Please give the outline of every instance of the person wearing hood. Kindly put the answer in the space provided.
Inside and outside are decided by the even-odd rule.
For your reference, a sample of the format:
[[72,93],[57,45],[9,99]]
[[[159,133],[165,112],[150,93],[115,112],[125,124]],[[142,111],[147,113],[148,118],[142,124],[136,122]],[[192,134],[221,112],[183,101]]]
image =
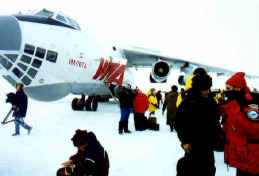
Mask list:
[[212,85],[212,80],[210,76],[206,74],[195,74],[192,79],[192,88],[189,89],[188,92],[180,105],[176,114],[175,124],[175,128],[182,147],[185,152],[185,157],[190,158],[191,166],[189,169],[191,175],[215,176],[215,172],[216,172],[214,155],[213,150],[214,150],[213,146],[215,142],[217,130],[219,125],[219,119],[220,119],[216,103],[212,97],[210,97],[210,89]]
[[170,126],[170,130],[173,131],[174,129],[175,118],[177,110],[176,103],[178,95],[178,87],[174,85],[174,86],[171,87],[171,91],[165,96],[165,99],[162,110],[162,112],[163,116],[166,109],[167,111],[167,119],[166,124]]
[[237,176],[259,176],[259,124],[258,109],[258,105],[253,104],[253,99],[251,95],[245,79],[245,73],[241,72],[237,72],[226,81],[225,102],[221,106],[221,110],[223,118],[223,126],[226,136],[226,142],[225,146],[224,151],[225,162],[231,166],[237,168]]
[[148,106],[149,116],[152,116],[150,115],[155,114],[156,110],[159,108],[158,103],[156,96],[155,89],[153,88],[152,87],[148,93],[149,108]]
[[133,104],[134,120],[135,127],[136,131],[142,131],[147,129],[148,128],[147,123],[147,118],[145,117],[145,113],[148,108],[149,105],[148,98],[145,94],[140,91],[142,90],[137,89]]
[[71,139],[74,145],[78,150],[76,154],[70,157],[70,159],[62,164],[65,167],[60,169],[57,172],[57,176],[60,176],[69,170],[71,175],[80,176],[108,176],[109,174],[109,168],[110,166],[109,159],[108,155],[106,151],[97,139],[94,133],[92,132],[88,132],[85,130],[83,130],[77,129],[73,137]]

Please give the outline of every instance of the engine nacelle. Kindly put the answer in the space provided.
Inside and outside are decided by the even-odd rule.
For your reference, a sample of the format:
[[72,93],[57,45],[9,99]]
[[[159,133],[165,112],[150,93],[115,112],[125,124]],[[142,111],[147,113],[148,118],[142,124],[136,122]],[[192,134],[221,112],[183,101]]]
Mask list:
[[160,61],[155,62],[153,65],[152,70],[150,76],[150,81],[153,83],[163,83],[167,81],[167,78],[169,74],[170,70],[170,66],[167,62],[163,61],[160,60]]

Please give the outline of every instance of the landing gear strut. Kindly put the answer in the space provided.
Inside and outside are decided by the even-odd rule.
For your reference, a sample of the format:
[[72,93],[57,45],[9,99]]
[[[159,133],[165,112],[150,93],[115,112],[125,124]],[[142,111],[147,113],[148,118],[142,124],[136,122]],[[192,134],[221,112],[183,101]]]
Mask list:
[[85,103],[85,107],[86,111],[97,111],[98,107],[98,100],[97,96],[89,96]]
[[73,110],[78,111],[78,110],[81,111],[85,109],[87,111],[97,111],[98,107],[98,96],[89,96],[85,101],[85,96],[82,96],[80,100],[79,98],[74,98],[72,101],[71,105]]

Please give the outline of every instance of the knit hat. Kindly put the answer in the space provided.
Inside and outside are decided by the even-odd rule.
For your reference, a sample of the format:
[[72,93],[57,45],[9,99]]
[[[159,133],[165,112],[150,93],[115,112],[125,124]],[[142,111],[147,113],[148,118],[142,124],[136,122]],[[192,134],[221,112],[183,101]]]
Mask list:
[[197,68],[193,71],[193,75],[199,75],[197,74],[202,75],[203,75],[207,74],[207,70],[206,72],[205,68],[199,67]]
[[74,135],[71,139],[73,142],[74,146],[78,147],[78,146],[82,145],[87,144],[88,134],[86,130],[83,130],[77,129]]
[[245,73],[243,72],[237,72],[226,81],[226,84],[236,88],[240,88],[242,92],[243,91],[244,91],[246,100],[250,101],[251,100],[253,99],[250,93],[250,91],[247,85],[245,78]]
[[192,79],[192,88],[195,90],[201,91],[203,90],[207,90],[211,88],[212,84],[212,79],[209,75],[205,74],[199,74],[195,75]]

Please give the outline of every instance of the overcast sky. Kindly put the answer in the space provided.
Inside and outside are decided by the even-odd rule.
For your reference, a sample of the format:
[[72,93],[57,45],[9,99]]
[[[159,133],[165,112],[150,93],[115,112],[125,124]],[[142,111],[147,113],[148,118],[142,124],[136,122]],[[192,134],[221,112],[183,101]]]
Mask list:
[[112,41],[119,43],[132,45],[161,50],[166,54],[176,57],[187,59],[193,59],[194,61],[236,70],[244,71],[259,75],[259,0],[158,0],[154,1],[150,0],[77,0],[72,1],[50,0],[9,0],[1,2],[0,10],[0,14],[10,14],[33,9],[50,8],[48,9],[61,11],[66,14],[77,20],[84,30],[94,32],[98,37],[104,41]]

